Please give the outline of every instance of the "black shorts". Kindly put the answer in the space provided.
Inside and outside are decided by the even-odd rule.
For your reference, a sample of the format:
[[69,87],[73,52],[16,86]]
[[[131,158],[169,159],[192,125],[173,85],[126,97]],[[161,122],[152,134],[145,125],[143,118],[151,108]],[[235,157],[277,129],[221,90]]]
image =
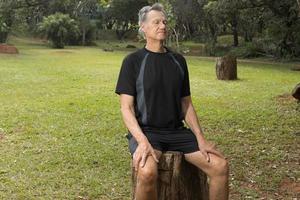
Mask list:
[[[143,132],[154,149],[164,152],[165,151],[177,151],[185,153],[183,154],[199,151],[199,148],[198,143],[196,137],[190,129],[188,128],[183,127],[183,128],[175,130],[170,131],[164,130],[143,130]],[[138,145],[137,141],[135,139],[130,132],[129,132],[126,137],[127,137],[129,145],[129,150],[131,154],[132,155],[133,155]]]

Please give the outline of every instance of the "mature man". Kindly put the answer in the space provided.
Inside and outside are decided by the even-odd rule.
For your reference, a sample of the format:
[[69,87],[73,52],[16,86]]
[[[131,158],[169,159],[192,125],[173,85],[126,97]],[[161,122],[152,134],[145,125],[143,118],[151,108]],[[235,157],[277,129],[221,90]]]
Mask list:
[[[179,151],[183,152],[186,160],[201,169],[208,175],[210,187],[209,193],[210,200],[219,200],[228,199],[228,164],[223,155],[215,149],[214,145],[205,140],[194,108],[191,100],[188,69],[184,57],[171,51],[163,45],[167,35],[167,24],[166,13],[161,5],[157,3],[151,6],[145,6],[139,12],[139,21],[140,31],[144,36],[146,40],[146,45],[141,49],[128,55],[123,61],[115,93],[120,94],[121,110],[124,122],[129,131],[128,135],[130,153],[133,157],[134,166],[137,171],[137,184],[135,194],[137,200],[153,200],[157,199],[157,163],[163,151]],[[184,127],[183,120],[185,121],[189,128]]]

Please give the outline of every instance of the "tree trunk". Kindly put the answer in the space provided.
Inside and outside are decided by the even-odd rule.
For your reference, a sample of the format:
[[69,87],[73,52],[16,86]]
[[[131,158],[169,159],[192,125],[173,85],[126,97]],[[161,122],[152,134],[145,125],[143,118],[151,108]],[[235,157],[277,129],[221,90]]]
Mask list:
[[233,46],[237,47],[239,43],[238,38],[238,23],[236,14],[234,14],[232,18],[232,24],[231,22],[232,27],[233,37],[234,42]]
[[246,42],[250,42],[248,31],[246,30],[244,33],[244,41]]
[[86,43],[86,27],[83,27],[82,32],[82,45],[83,47]]
[[176,33],[176,29],[174,28],[172,28],[173,31],[175,36],[176,44],[176,48],[178,52],[180,49],[179,45],[179,41],[178,36],[179,38],[177,31]]
[[237,64],[236,57],[228,55],[220,58],[217,58],[216,67],[216,71],[217,79],[220,80],[233,80],[237,79]]
[[0,32],[0,43],[6,43],[8,35],[8,33],[6,32]]
[[[208,189],[207,178],[205,174],[200,170],[191,164],[185,161],[183,153],[177,152],[173,152],[169,151],[162,154],[159,162],[158,169],[158,182],[157,186],[158,196],[158,200],[208,200]],[[134,193],[136,186],[136,174],[133,166],[132,168],[132,200],[136,199]]]

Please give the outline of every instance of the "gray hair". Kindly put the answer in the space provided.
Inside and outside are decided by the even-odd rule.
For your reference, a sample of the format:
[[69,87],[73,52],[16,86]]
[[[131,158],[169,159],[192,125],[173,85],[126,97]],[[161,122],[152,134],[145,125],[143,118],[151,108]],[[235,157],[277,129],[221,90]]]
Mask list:
[[139,19],[138,23],[139,27],[139,34],[140,34],[144,37],[145,37],[144,33],[141,29],[141,27],[142,23],[146,21],[147,15],[149,12],[153,10],[162,12],[165,16],[166,18],[167,16],[167,14],[165,10],[164,9],[163,5],[159,3],[156,3],[151,6],[145,6],[141,9],[140,10],[138,14]]

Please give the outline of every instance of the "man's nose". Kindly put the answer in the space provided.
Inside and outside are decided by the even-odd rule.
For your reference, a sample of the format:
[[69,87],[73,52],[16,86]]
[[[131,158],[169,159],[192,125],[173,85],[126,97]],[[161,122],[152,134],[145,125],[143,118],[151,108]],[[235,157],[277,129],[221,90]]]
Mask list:
[[164,22],[160,22],[160,24],[159,28],[161,29],[165,29],[166,28],[166,24]]

